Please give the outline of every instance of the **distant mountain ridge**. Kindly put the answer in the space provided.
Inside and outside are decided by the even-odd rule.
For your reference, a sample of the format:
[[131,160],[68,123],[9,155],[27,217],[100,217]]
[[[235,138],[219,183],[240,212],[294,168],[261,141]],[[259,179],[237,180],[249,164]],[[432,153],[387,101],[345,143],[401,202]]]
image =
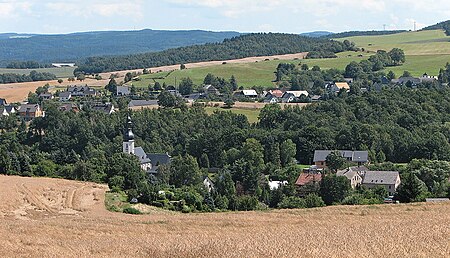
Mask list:
[[329,36],[335,34],[335,33],[327,31],[313,31],[315,32],[310,32],[302,33],[299,35],[310,37],[320,37]]
[[241,35],[241,33],[232,31],[224,32],[216,32],[196,30],[175,31],[155,30],[146,29],[138,31],[106,31],[51,35],[22,34],[10,33],[0,34],[0,66],[4,66],[13,61],[24,61],[33,60],[41,63],[64,62],[74,62],[87,57],[98,56],[122,55],[162,51],[173,48],[210,43],[222,42],[225,39]]

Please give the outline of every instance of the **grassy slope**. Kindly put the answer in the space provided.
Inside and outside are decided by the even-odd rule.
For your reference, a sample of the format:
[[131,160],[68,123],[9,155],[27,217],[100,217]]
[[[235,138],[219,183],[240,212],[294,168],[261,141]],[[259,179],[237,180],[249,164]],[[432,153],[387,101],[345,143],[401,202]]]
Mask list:
[[[443,31],[437,30],[433,31],[408,32],[391,35],[379,36],[365,36],[345,38],[356,43],[358,47],[374,52],[380,49],[389,50],[395,47],[403,49],[407,56],[407,61],[403,66],[395,67],[391,67],[385,70],[391,70],[399,76],[403,71],[408,70],[415,76],[419,76],[426,72],[431,75],[437,75],[439,71],[446,63],[450,61],[450,37],[445,36]],[[174,84],[176,77],[178,82],[181,78],[190,77],[198,85],[202,83],[204,77],[209,73],[222,77],[229,78],[233,74],[237,78],[239,85],[249,88],[255,85],[269,87],[273,86],[274,72],[278,64],[284,62],[288,62],[296,64],[305,63],[311,67],[317,65],[324,69],[335,68],[344,69],[346,65],[352,61],[360,61],[372,54],[364,53],[364,57],[357,57],[362,53],[347,52],[338,54],[338,58],[332,59],[318,59],[283,61],[277,60],[254,63],[238,64],[227,64],[201,68],[197,68],[180,71],[174,71],[167,76],[168,72],[142,76],[143,81],[133,83],[139,87],[145,87],[154,82],[151,78],[167,77],[164,79],[156,79],[161,83]]]
[[341,39],[339,40],[343,40],[347,39],[356,43],[357,46],[370,51],[376,51],[380,49],[389,50],[395,47],[402,48],[405,52],[407,61],[403,66],[395,67],[391,67],[386,70],[393,70],[398,75],[399,75],[406,70],[410,71],[413,75],[417,76],[421,75],[425,72],[432,75],[438,75],[439,69],[444,67],[446,63],[450,61],[450,37],[446,36],[444,32],[440,30],[434,30],[432,31],[428,31],[408,32],[391,35],[379,36],[370,36],[352,37]]
[[67,67],[63,67],[61,68],[50,68],[30,69],[14,69],[0,68],[0,74],[7,73],[24,74],[28,74],[32,71],[34,70],[38,72],[48,72],[54,74],[59,78],[66,78],[71,77],[73,76],[73,72],[76,68]]

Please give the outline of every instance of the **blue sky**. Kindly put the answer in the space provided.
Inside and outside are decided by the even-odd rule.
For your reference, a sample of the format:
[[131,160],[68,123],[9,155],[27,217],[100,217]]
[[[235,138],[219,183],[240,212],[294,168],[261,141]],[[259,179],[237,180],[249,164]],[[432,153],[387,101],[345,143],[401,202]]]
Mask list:
[[27,33],[66,33],[84,31],[110,30],[159,29],[177,30],[184,29],[197,29],[219,31],[230,30],[242,32],[280,32],[297,33],[321,30],[336,32],[352,30],[381,30],[384,24],[390,29],[412,29],[415,20],[418,28],[450,19],[450,0],[444,0],[259,0],[152,0],[148,1],[140,0],[64,0],[0,0],[0,33],[10,32]]

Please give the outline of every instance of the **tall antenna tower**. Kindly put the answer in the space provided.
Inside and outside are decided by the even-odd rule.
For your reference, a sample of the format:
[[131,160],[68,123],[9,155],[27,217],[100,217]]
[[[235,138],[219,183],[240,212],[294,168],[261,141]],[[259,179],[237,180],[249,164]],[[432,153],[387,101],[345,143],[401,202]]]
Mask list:
[[416,31],[417,25],[416,21],[414,21],[414,31]]
[[383,30],[386,31],[386,26],[388,25],[384,24],[383,25]]

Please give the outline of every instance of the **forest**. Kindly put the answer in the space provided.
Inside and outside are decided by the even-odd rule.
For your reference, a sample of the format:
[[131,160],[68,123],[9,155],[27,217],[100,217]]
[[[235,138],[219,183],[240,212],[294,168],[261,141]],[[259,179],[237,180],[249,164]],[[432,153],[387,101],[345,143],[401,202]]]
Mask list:
[[[57,104],[46,103],[46,117],[34,119],[29,126],[14,116],[0,118],[0,174],[57,177],[106,183],[115,191],[126,191],[130,198],[136,198],[141,202],[180,211],[251,210],[267,207],[278,208],[314,207],[339,203],[346,204],[381,203],[386,193],[380,190],[352,189],[343,178],[330,175],[314,193],[304,197],[298,197],[293,184],[301,171],[296,163],[311,164],[314,151],[320,149],[368,150],[371,161],[380,170],[401,170],[402,176],[406,179],[398,198],[405,202],[422,200],[426,197],[439,197],[448,196],[448,187],[450,152],[450,92],[449,88],[437,89],[399,87],[378,92],[342,92],[327,101],[312,104],[304,108],[287,108],[283,110],[279,105],[268,105],[261,111],[259,124],[250,124],[245,116],[218,111],[209,116],[202,106],[144,110],[131,113],[137,146],[141,146],[149,153],[169,153],[173,158],[171,167],[162,167],[157,177],[147,175],[141,170],[137,159],[122,153],[122,136],[128,111],[124,110],[108,115],[85,108],[79,113],[59,111]],[[202,180],[205,175],[213,176],[217,191],[211,193],[202,188]],[[269,191],[267,184],[267,179],[286,180],[290,183],[276,191]],[[395,163],[410,163],[405,167],[398,167]],[[419,189],[412,193],[407,189]]]
[[39,72],[32,70],[28,75],[24,74],[18,74],[10,73],[0,74],[0,84],[15,83],[25,82],[40,81],[52,80],[56,80],[57,78],[54,74],[46,72]]
[[154,53],[149,53],[121,56],[114,56],[92,57],[80,62],[74,73],[96,74],[97,73],[123,70],[136,69],[205,61],[237,59],[255,56],[265,56],[296,53],[314,51],[319,53],[318,58],[322,52],[326,54],[342,52],[348,50],[355,50],[355,46],[349,42],[346,44],[340,42],[327,39],[314,38],[291,34],[269,33],[259,33],[257,34],[247,34],[229,39],[225,39],[222,43],[214,43],[176,48]]

